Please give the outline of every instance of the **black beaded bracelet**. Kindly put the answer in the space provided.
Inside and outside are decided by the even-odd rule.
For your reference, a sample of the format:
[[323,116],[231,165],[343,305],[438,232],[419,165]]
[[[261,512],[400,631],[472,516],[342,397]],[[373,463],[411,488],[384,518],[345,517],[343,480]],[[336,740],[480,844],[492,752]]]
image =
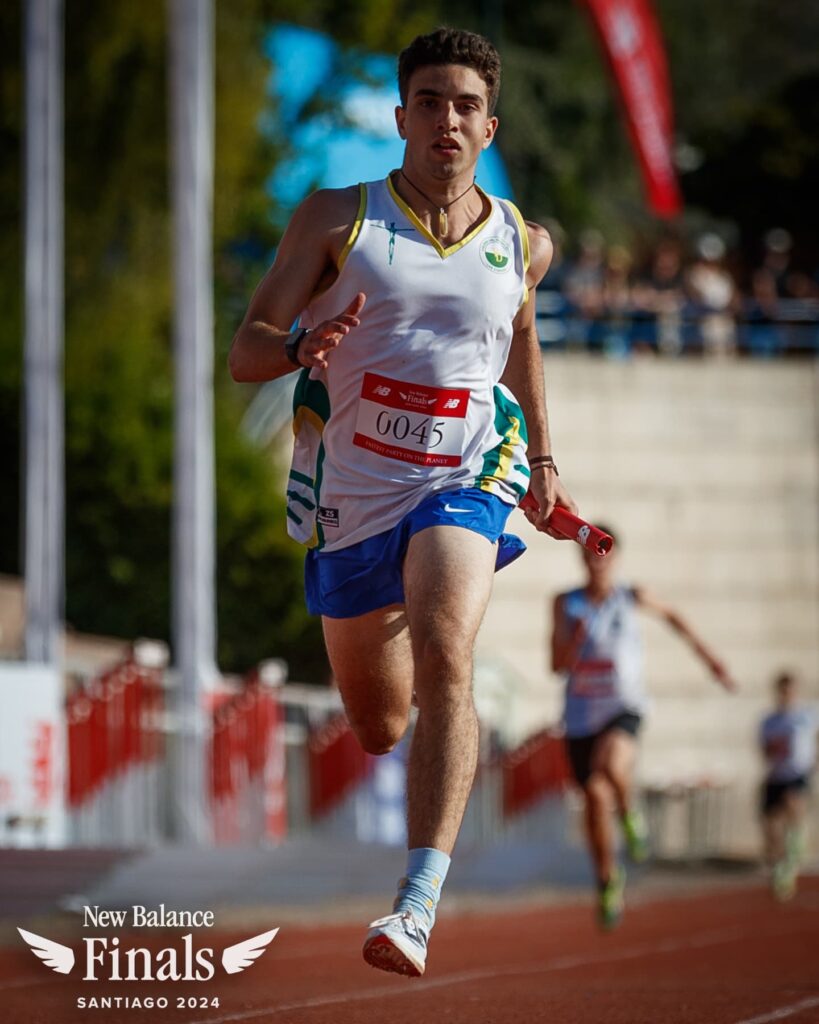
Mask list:
[[546,455],[542,456],[537,456],[528,460],[530,469],[531,470],[542,468],[548,468],[552,470],[559,476],[558,468],[552,456],[550,455]]

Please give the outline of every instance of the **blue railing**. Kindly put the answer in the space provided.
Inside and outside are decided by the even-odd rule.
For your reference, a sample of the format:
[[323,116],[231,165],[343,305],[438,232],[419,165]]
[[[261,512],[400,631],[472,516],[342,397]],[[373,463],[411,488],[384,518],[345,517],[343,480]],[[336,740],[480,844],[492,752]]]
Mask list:
[[780,299],[773,310],[764,310],[752,300],[744,300],[736,313],[711,310],[687,301],[671,311],[655,312],[634,306],[611,310],[592,318],[585,316],[559,291],[542,289],[537,292],[537,325],[542,348],[546,351],[584,351],[616,357],[627,357],[634,354],[653,353],[670,356],[739,354],[762,358],[819,355],[819,299]]

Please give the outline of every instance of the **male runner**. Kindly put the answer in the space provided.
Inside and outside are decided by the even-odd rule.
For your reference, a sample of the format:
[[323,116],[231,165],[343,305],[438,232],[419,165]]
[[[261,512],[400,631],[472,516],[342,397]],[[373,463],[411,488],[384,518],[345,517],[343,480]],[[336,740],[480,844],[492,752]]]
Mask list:
[[796,891],[798,872],[804,845],[804,821],[806,816],[809,780],[817,764],[817,732],[819,728],[819,716],[815,709],[800,703],[798,679],[790,672],[781,672],[774,682],[776,710],[764,718],[759,729],[759,742],[767,767],[762,799],[762,809],[766,864],[771,872],[771,885],[775,897],[780,900],[790,899]]
[[297,209],[234,340],[229,363],[235,380],[262,382],[301,368],[294,401],[296,436],[288,489],[288,531],[309,547],[305,568],[307,609],[321,615],[328,653],[352,727],[365,750],[379,755],[392,749],[405,732],[414,690],[419,710],[408,767],[408,866],[390,915],[371,924],[363,955],[373,966],[411,976],[423,974],[430,929],[476,769],[478,728],[472,693],[473,644],[489,598],[494,571],[522,553],[522,541],[503,532],[507,517],[530,485],[541,511],[526,515],[542,531],[556,503],[575,509],[558,476],[549,441],[540,350],[535,325],[534,290],[548,268],[553,250],[546,230],[523,220],[513,204],[486,195],[474,181],[476,161],[494,138],[501,61],[485,38],[459,30],[441,29],[413,41],[399,56],[397,130],[406,143],[403,165],[382,181],[311,194]]
[[[729,691],[737,688],[725,668],[680,614],[641,588],[616,582],[617,539],[613,551],[603,558],[584,548],[582,553],[587,579],[583,586],[555,597],[551,654],[553,671],[565,673],[566,685],[564,718],[567,750],[573,774],[584,795],[587,838],[598,887],[597,917],[602,928],[613,929],[622,917],[625,871],[615,860],[615,846],[611,820],[612,804],[618,812],[630,858],[636,862],[646,859],[648,852],[645,823],[633,806],[632,781],[637,749],[636,740],[647,702],[642,669],[642,646],[636,612],[640,607],[659,616],[689,643],[717,680]],[[600,527],[613,536],[611,528]]]

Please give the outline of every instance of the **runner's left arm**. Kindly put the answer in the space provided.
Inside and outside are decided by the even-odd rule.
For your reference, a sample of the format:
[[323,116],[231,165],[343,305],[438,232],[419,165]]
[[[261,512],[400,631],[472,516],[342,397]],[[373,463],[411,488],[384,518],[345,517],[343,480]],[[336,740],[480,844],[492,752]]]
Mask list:
[[723,662],[716,655],[679,612],[641,587],[634,587],[633,592],[637,605],[661,618],[685,640],[694,652],[706,665],[716,680],[728,691],[737,691],[738,685]]
[[[528,434],[528,458],[553,454],[549,431],[542,358],[535,320],[535,294],[537,286],[548,270],[553,252],[551,240],[545,227],[526,221],[531,256],[526,281],[528,298],[519,311],[513,324],[514,331],[508,361],[500,381],[511,390],[523,410]],[[577,514],[577,507],[555,471],[547,467],[532,469],[530,488],[539,505],[539,512],[525,510],[526,517],[538,529],[560,539],[566,539],[547,528],[545,523],[557,503]]]

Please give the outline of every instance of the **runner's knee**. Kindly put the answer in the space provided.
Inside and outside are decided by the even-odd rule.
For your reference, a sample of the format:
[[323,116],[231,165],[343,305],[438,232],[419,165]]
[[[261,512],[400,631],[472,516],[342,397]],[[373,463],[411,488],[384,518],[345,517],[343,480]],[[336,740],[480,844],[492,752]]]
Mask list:
[[390,752],[396,746],[403,736],[408,723],[408,718],[396,715],[375,719],[368,718],[357,720],[351,720],[351,726],[361,746],[367,753],[375,755],[382,755]]
[[586,798],[589,805],[595,808],[603,809],[609,806],[611,797],[611,786],[609,781],[603,773],[595,770],[589,777],[583,787]]
[[443,700],[459,699],[471,693],[472,671],[472,653],[471,646],[451,638],[436,638],[428,638],[415,649],[415,686],[420,704],[424,702],[424,697]]

